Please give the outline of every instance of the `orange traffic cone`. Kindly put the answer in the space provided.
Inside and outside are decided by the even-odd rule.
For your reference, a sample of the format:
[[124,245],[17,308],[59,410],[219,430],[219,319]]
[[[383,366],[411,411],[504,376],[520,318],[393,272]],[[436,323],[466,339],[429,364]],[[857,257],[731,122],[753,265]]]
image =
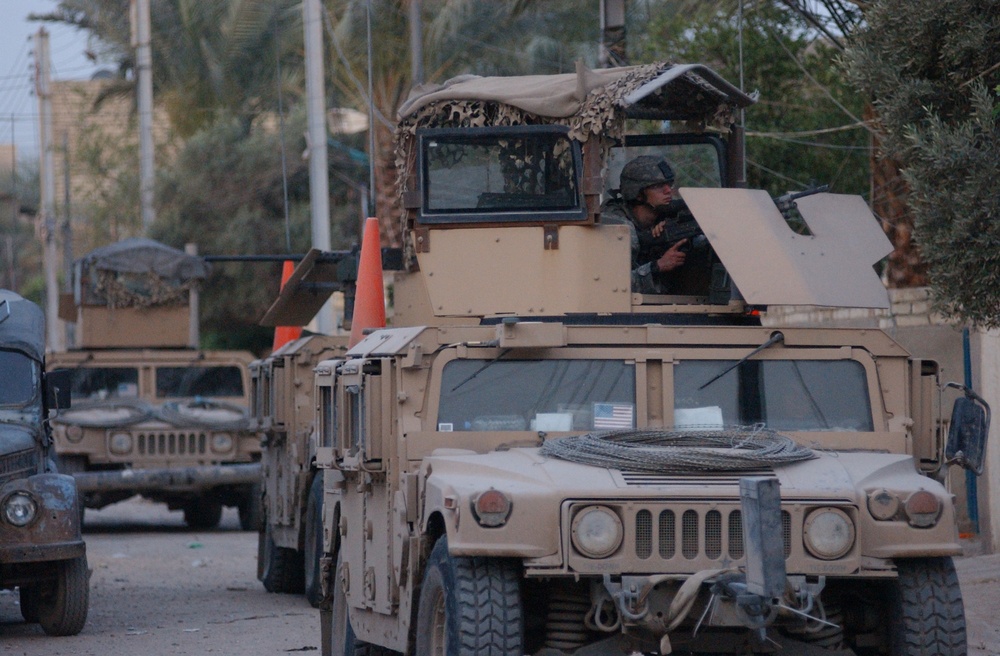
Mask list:
[[381,254],[378,219],[370,217],[366,219],[362,241],[356,288],[356,292],[349,344],[349,349],[362,340],[366,329],[385,327],[386,323]]
[[[277,350],[282,346],[300,337],[301,336],[302,328],[298,326],[277,326],[275,330],[273,342],[272,352]],[[280,288],[282,290],[295,269],[295,263],[287,259],[283,264],[282,275]]]

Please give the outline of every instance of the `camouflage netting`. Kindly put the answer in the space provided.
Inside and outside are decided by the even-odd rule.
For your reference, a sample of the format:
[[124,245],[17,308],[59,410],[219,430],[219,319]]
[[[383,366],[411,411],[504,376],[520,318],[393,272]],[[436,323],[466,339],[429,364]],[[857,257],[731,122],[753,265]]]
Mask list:
[[633,116],[663,120],[693,121],[720,131],[728,130],[738,109],[753,103],[755,99],[740,92],[709,70],[698,66],[679,66],[674,70],[680,74],[663,84],[642,88],[676,67],[672,62],[609,69],[589,70],[578,63],[576,74],[500,77],[460,76],[439,85],[423,85],[416,88],[400,109],[394,143],[397,172],[397,193],[402,194],[415,166],[415,137],[417,128],[489,127],[516,125],[554,124],[568,126],[571,137],[585,143],[596,137],[604,153],[623,134],[626,117]]
[[139,308],[187,304],[190,290],[197,287],[209,272],[209,265],[201,258],[148,239],[137,238],[125,240],[90,252],[77,263],[84,281],[81,303],[89,305],[105,305],[110,308]]

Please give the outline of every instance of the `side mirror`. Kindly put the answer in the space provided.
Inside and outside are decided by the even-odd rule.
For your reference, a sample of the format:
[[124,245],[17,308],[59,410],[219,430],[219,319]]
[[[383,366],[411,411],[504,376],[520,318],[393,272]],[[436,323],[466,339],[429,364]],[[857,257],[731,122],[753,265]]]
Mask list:
[[53,410],[64,410],[69,408],[71,404],[71,394],[72,370],[66,369],[57,369],[46,373],[44,378],[45,384],[46,401],[48,409]]
[[983,398],[970,389],[956,383],[948,383],[945,387],[954,387],[964,390],[964,396],[957,399],[954,404],[945,452],[946,462],[957,464],[979,476],[983,472],[985,452],[990,422],[990,408]]

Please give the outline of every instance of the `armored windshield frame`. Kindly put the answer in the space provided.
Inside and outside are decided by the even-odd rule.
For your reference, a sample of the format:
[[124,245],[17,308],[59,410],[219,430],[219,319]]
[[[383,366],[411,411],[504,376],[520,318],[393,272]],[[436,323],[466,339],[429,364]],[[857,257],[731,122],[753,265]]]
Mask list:
[[[417,210],[416,222],[424,225],[435,226],[518,224],[586,223],[589,219],[582,189],[583,173],[582,149],[579,142],[571,138],[567,127],[558,125],[530,125],[475,128],[423,128],[417,130],[417,173],[420,192],[420,206]],[[466,142],[470,144],[486,143],[491,139],[499,140],[521,137],[533,138],[541,135],[552,135],[566,140],[569,146],[575,190],[570,188],[568,202],[547,207],[524,206],[520,203],[504,204],[498,203],[489,207],[461,208],[441,210],[432,209],[432,184],[430,180],[430,159],[427,148],[443,139],[458,143]],[[494,194],[499,197],[509,194]],[[530,194],[525,200],[531,201]]]

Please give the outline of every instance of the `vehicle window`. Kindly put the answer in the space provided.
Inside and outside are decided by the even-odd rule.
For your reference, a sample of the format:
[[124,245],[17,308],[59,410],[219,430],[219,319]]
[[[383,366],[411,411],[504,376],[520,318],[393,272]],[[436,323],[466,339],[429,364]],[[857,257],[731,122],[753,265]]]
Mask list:
[[625,164],[641,155],[663,155],[670,163],[676,177],[674,187],[707,187],[714,188],[722,186],[722,177],[718,151],[711,144],[659,144],[654,146],[646,146],[623,148],[614,148],[610,153],[608,161],[607,191],[620,188],[620,173]]
[[109,398],[138,398],[138,369],[133,367],[89,367],[76,369],[72,373],[71,397],[74,401],[95,400],[101,400]]
[[501,431],[534,430],[559,431],[628,428],[635,426],[635,374],[633,365],[611,360],[463,360],[450,361],[444,368],[438,419],[438,431]]
[[581,205],[576,186],[575,161],[569,138],[565,134],[500,135],[493,133],[480,137],[467,135],[453,136],[442,135],[424,141],[425,199],[424,211],[431,214],[450,214],[488,211],[493,214],[532,211],[573,210]]
[[239,397],[244,395],[243,381],[240,368],[233,366],[212,366],[208,367],[157,367],[156,372],[156,396],[162,398],[202,396],[207,397]]
[[874,431],[865,369],[861,363],[848,360],[749,360],[710,383],[714,377],[734,363],[729,361],[705,360],[701,361],[681,361],[676,365],[674,386],[675,424],[679,426],[709,425],[744,426],[763,424],[775,430],[798,431]]
[[7,406],[22,406],[34,399],[39,386],[39,371],[38,364],[22,353],[15,351],[8,351],[0,350],[0,372],[4,372],[0,379],[0,405]]

